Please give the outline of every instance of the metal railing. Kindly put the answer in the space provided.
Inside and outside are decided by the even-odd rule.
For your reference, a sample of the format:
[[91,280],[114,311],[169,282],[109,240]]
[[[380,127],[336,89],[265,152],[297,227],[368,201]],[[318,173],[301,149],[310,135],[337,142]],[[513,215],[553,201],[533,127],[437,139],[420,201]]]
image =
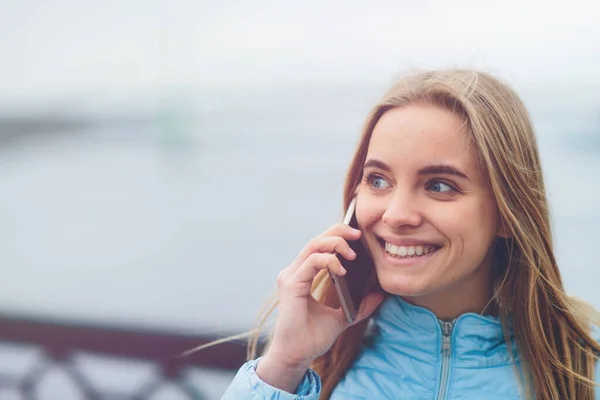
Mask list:
[[[165,385],[174,386],[181,392],[184,398],[199,400],[207,399],[202,390],[189,382],[185,373],[191,368],[199,368],[232,372],[238,369],[245,360],[246,347],[244,342],[228,342],[182,357],[182,353],[205,343],[208,343],[218,338],[147,330],[105,326],[96,324],[85,324],[26,318],[14,315],[0,314],[0,343],[33,346],[41,350],[43,356],[30,368],[18,376],[0,372],[0,389],[8,389],[19,394],[21,398],[28,400],[37,400],[38,384],[52,368],[59,366],[71,379],[86,400],[141,400],[148,399]],[[131,393],[127,394],[94,387],[92,379],[79,369],[74,359],[79,354],[98,355],[151,363],[159,372]]]

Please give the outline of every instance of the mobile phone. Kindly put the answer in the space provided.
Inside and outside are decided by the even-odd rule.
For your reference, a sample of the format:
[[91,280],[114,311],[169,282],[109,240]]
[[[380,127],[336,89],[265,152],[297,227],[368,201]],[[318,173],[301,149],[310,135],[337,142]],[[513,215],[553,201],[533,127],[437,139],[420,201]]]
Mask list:
[[[368,283],[373,273],[373,262],[367,250],[360,239],[353,241],[347,241],[356,254],[355,260],[348,260],[338,254],[337,256],[341,263],[347,272],[344,276],[338,276],[330,271],[329,273],[337,292],[342,309],[349,323],[353,323],[355,320]],[[358,230],[358,226],[355,214],[356,198],[353,198],[349,205],[344,218],[343,223],[349,225]]]

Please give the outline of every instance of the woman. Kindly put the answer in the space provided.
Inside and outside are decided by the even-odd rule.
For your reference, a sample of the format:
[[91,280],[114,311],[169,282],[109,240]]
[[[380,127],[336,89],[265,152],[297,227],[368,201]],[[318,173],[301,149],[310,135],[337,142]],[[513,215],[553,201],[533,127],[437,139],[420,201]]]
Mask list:
[[[358,231],[339,223],[311,241],[278,277],[279,294],[277,322],[265,355],[242,366],[223,399],[545,399],[595,399],[596,363],[600,347],[594,327],[599,316],[590,306],[566,296],[553,252],[550,222],[537,144],[528,114],[521,100],[510,88],[488,74],[462,70],[447,70],[422,73],[402,79],[390,89],[369,116],[347,176],[344,197],[346,207],[355,195]],[[334,252],[350,260],[355,257],[346,241],[360,239],[370,252],[376,275],[353,325],[346,322],[327,270],[342,276],[345,272]]]

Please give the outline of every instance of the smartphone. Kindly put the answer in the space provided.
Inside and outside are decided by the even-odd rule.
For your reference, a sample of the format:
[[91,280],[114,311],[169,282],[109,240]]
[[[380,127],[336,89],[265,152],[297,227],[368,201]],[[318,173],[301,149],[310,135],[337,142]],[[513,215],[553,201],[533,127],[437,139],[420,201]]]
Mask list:
[[[355,252],[357,256],[354,260],[348,260],[338,254],[337,256],[341,263],[347,272],[345,276],[339,276],[329,271],[330,276],[336,289],[342,309],[349,323],[353,323],[355,319],[369,281],[372,276],[374,268],[372,260],[367,250],[360,239],[355,241],[348,241],[349,245]],[[358,230],[357,220],[355,215],[356,198],[353,198],[349,205],[344,218],[343,223],[349,225]]]

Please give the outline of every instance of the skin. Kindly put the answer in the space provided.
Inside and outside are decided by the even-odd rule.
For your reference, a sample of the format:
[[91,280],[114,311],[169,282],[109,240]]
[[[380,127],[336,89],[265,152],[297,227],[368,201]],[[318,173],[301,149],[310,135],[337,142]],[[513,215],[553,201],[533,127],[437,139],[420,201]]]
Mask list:
[[[414,104],[388,111],[379,120],[373,131],[364,168],[364,177],[358,189],[356,215],[360,230],[336,224],[309,242],[290,265],[278,275],[279,299],[277,320],[271,345],[257,367],[256,373],[264,381],[274,387],[293,393],[312,362],[330,348],[340,333],[349,327],[341,309],[335,310],[318,303],[310,293],[312,282],[319,272],[326,269],[339,275],[346,273],[334,252],[348,259],[356,257],[346,241],[361,239],[367,246],[373,258],[379,282],[386,292],[400,296],[413,303],[430,309],[441,319],[452,319],[466,312],[481,312],[492,297],[492,278],[493,240],[501,234],[499,213],[487,178],[479,166],[474,150],[465,145],[466,134],[461,120],[453,113],[432,105]],[[396,244],[421,244],[436,250],[426,256],[401,260],[386,254],[380,242],[381,238]],[[381,293],[372,293],[363,300],[355,324],[368,317],[384,299]],[[451,166],[452,170],[435,167],[440,165]]]
[[[380,284],[386,292],[400,296],[413,303],[430,309],[441,319],[452,319],[466,312],[481,313],[492,297],[492,276],[493,242],[496,237],[501,236],[499,212],[487,176],[478,164],[476,151],[466,144],[466,133],[461,119],[449,111],[433,105],[415,104],[388,111],[381,117],[373,131],[366,159],[363,178],[358,192],[356,216],[363,238],[373,258]],[[382,245],[382,239],[393,244],[431,246],[437,250],[425,256],[402,259],[388,255]],[[453,169],[433,167],[442,165]]]

